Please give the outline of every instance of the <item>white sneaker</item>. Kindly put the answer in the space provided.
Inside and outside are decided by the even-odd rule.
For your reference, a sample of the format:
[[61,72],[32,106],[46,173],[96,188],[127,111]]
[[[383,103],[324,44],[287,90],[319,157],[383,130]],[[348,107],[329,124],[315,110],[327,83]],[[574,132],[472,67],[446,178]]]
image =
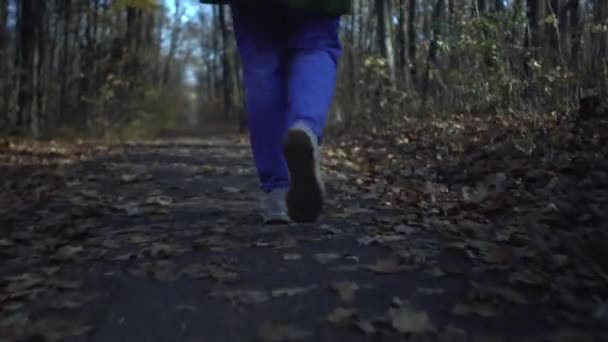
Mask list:
[[262,194],[261,202],[261,206],[262,216],[265,224],[280,224],[289,223],[290,221],[286,205],[286,196],[287,190],[283,189],[276,189],[270,192]]
[[287,135],[284,145],[284,153],[290,173],[290,187],[286,198],[289,217],[296,222],[313,222],[317,220],[322,213],[325,191],[324,185],[321,177],[320,166],[320,154],[317,139],[308,126],[302,123],[298,123],[289,129]]

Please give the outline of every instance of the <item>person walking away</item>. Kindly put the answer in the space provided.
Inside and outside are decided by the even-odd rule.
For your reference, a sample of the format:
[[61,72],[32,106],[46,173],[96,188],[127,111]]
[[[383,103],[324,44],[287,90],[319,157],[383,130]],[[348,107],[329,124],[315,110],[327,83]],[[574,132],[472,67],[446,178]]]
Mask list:
[[338,65],[342,50],[339,34],[340,17],[351,12],[350,0],[201,0],[202,3],[230,4],[238,52],[242,63],[251,148],[262,191],[262,213],[265,223],[314,222],[322,215],[325,189],[320,170],[320,158],[319,147],[334,93]]

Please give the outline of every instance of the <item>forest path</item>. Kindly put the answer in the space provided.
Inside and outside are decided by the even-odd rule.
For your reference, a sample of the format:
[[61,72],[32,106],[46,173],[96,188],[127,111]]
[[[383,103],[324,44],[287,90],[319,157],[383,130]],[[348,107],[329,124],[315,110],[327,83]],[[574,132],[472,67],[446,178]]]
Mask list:
[[[202,341],[206,342],[257,341],[521,341],[525,340],[580,341],[598,340],[601,329],[593,324],[574,326],[560,302],[544,295],[546,284],[536,275],[517,270],[509,261],[509,253],[493,246],[478,245],[476,256],[460,242],[448,242],[425,223],[408,221],[403,210],[384,208],[374,196],[359,194],[346,179],[330,176],[326,215],[315,225],[262,226],[255,213],[257,184],[247,145],[236,139],[224,137],[185,141],[172,140],[124,145],[119,153],[90,158],[53,168],[52,172],[39,173],[40,166],[1,167],[8,177],[28,177],[27,192],[45,199],[31,205],[5,204],[0,223],[9,233],[0,237],[0,340],[52,341]],[[47,158],[61,158],[60,152]],[[19,158],[31,158],[24,152]]]

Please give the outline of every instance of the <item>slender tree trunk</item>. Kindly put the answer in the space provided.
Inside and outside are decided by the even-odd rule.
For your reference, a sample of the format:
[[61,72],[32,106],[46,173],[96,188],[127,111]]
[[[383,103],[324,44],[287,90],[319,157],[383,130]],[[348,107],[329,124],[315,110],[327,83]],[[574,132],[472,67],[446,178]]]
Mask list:
[[580,68],[579,62],[580,56],[581,36],[580,13],[580,5],[579,0],[570,0],[569,3],[570,18],[571,38],[570,64],[572,69],[576,71]]
[[398,29],[397,33],[398,55],[398,59],[399,83],[403,85],[407,84],[408,68],[406,37],[407,37],[406,9],[407,4],[405,0],[399,0],[399,4]]
[[62,3],[63,19],[63,40],[61,68],[62,69],[60,81],[60,99],[59,110],[61,122],[64,123],[66,115],[68,112],[68,79],[70,76],[69,69],[70,59],[70,45],[69,47],[71,29],[72,11],[71,0],[66,0]]
[[219,17],[222,42],[222,58],[223,80],[224,113],[225,120],[230,120],[233,111],[232,90],[232,81],[230,61],[229,48],[228,30],[225,15],[225,7],[223,5],[219,7]]
[[9,111],[10,83],[11,75],[8,68],[9,62],[8,44],[9,36],[7,28],[8,8],[9,4],[7,0],[0,0],[0,95],[1,99],[0,106],[0,125],[7,128],[10,122]]
[[417,74],[417,31],[416,27],[417,15],[417,0],[409,0],[409,6],[408,29],[408,48],[409,55],[410,71],[412,79],[412,83],[416,85],[418,83]]
[[390,2],[385,0],[376,0],[377,19],[378,31],[378,39],[381,55],[387,60],[388,73],[389,79],[392,85],[395,85],[396,76],[395,57],[392,37],[391,10]]
[[432,35],[430,43],[428,56],[425,70],[425,74],[423,82],[422,93],[422,97],[424,104],[427,101],[430,84],[431,70],[437,58],[437,43],[441,34],[439,23],[439,21],[443,14],[445,4],[444,0],[437,0],[432,17]]
[[22,6],[19,30],[20,32],[20,60],[18,71],[20,76],[18,98],[17,128],[21,134],[26,134],[30,132],[30,127],[33,114],[33,103],[35,84],[34,76],[35,71],[36,35],[37,5],[32,1],[23,1]]
[[32,134],[36,137],[40,136],[40,131],[43,126],[45,117],[45,92],[46,86],[44,69],[46,61],[47,29],[45,22],[47,4],[45,2],[37,3],[36,28],[37,52],[37,56],[35,76],[35,83],[36,95],[35,110],[32,110],[32,117],[31,128]]

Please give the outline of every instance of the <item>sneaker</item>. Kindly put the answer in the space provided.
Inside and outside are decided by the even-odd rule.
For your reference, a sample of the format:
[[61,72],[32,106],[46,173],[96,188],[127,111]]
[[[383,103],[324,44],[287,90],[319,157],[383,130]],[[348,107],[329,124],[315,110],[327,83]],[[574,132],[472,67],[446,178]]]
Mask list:
[[294,222],[304,222],[308,223],[316,221],[322,213],[325,190],[320,171],[320,154],[317,139],[308,126],[301,124],[296,124],[288,131],[284,146],[284,153],[290,174],[290,187],[286,197],[289,216]]
[[261,204],[262,216],[265,224],[282,224],[289,223],[290,221],[285,201],[287,191],[284,189],[276,189],[268,193],[263,193],[261,200]]

